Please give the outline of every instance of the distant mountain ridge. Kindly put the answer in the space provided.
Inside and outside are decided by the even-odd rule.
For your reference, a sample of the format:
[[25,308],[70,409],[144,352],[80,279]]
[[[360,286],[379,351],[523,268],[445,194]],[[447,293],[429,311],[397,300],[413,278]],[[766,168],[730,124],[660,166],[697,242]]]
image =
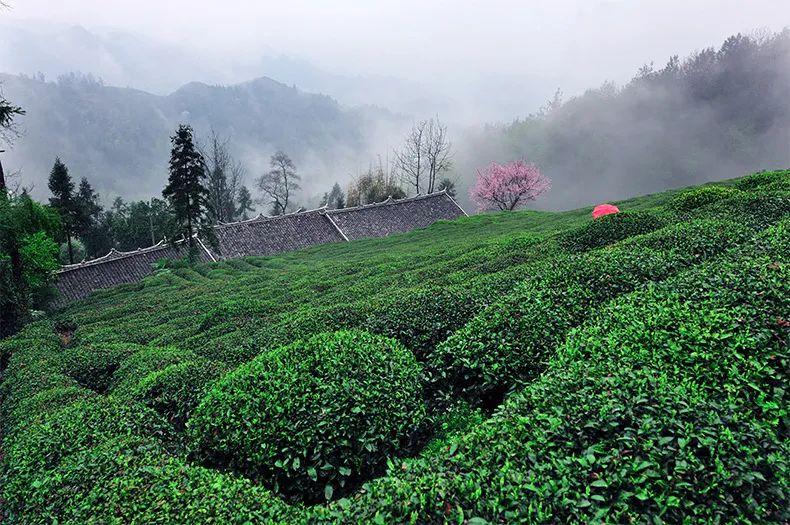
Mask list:
[[268,156],[278,148],[292,156],[305,180],[303,185],[307,193],[321,191],[335,180],[345,178],[355,164],[368,161],[368,152],[374,150],[377,132],[390,125],[397,127],[400,118],[384,110],[364,107],[347,108],[325,95],[307,93],[265,77],[230,86],[209,85],[192,81],[164,97],[136,89],[108,86],[90,76],[66,75],[51,83],[43,78],[0,74],[0,82],[4,95],[28,113],[18,120],[24,131],[14,149],[5,154],[4,161],[9,172],[21,168],[24,184],[34,184],[34,196],[46,196],[46,178],[56,155],[63,158],[75,179],[86,175],[101,194],[129,198],[145,198],[159,193],[166,180],[170,145],[169,137],[179,123],[190,123],[199,137],[205,137],[213,129],[231,139],[231,152],[248,167],[248,184],[268,166]]

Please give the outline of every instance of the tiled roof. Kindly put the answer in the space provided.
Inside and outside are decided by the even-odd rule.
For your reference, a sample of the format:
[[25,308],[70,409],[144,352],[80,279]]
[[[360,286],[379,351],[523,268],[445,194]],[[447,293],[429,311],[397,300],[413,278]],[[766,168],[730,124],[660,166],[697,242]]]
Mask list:
[[389,199],[383,202],[359,207],[331,210],[327,212],[337,226],[349,240],[354,240],[373,237],[382,237],[397,233],[406,232],[417,228],[426,227],[438,220],[444,219],[449,220],[456,219],[466,214],[445,191],[397,200]]
[[[116,285],[138,281],[153,272],[153,264],[162,259],[172,259],[183,258],[186,254],[186,250],[176,247],[162,240],[156,245],[150,247],[128,252],[122,252],[112,249],[107,255],[90,261],[64,266],[56,273],[56,287],[60,293],[55,305],[60,306],[82,299],[97,289],[109,288]],[[212,260],[209,254],[202,248],[198,252],[199,260],[206,262]]]
[[340,242],[346,240],[326,216],[323,209],[318,210],[304,211],[273,217],[259,217],[255,219],[234,223],[218,225],[215,229],[218,247],[214,248],[209,247],[216,259],[225,259],[249,256],[266,256],[332,242]]
[[[200,246],[199,259],[204,262],[248,256],[271,255],[327,243],[386,236],[428,226],[439,219],[452,220],[467,214],[443,191],[437,193],[350,208],[331,210],[321,209],[299,212],[273,217],[259,216],[253,219],[215,226],[216,248],[197,238]],[[63,267],[57,272],[55,285],[61,294],[55,306],[62,306],[85,297],[94,290],[138,281],[153,271],[153,264],[161,259],[183,257],[186,253],[163,241],[154,246],[130,252],[112,251],[102,258]]]

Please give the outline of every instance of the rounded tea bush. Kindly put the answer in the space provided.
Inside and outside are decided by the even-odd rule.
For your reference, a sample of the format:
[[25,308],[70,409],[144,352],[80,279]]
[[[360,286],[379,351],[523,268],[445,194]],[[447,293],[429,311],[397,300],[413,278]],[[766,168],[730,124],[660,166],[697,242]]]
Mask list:
[[215,362],[204,359],[193,361],[188,361],[171,365],[163,369],[152,372],[141,379],[136,386],[129,391],[126,397],[140,402],[155,410],[169,421],[178,430],[182,430],[186,422],[212,385],[225,371],[223,366]]
[[339,496],[381,470],[389,456],[404,446],[424,422],[425,410],[421,394],[420,367],[411,352],[395,340],[359,331],[341,331],[323,333],[264,354],[223,377],[209,393],[193,414],[187,429],[194,454],[205,463],[231,467],[283,494],[314,502]]
[[564,233],[559,237],[559,243],[562,247],[572,251],[582,252],[608,245],[632,236],[648,233],[658,229],[665,225],[665,220],[655,213],[639,211],[623,211],[623,212],[607,215],[594,220],[580,227]]
[[686,213],[707,204],[732,197],[737,195],[742,192],[735,188],[720,186],[705,186],[682,192],[675,196],[670,203],[670,208],[679,213]]

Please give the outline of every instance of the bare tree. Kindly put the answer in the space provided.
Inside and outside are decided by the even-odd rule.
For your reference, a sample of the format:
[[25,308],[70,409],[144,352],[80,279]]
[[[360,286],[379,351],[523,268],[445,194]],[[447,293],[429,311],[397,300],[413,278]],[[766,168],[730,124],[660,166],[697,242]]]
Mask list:
[[271,213],[274,215],[280,215],[287,212],[293,192],[301,188],[298,182],[301,178],[297,175],[295,165],[288,155],[281,151],[277,151],[271,158],[270,162],[271,170],[263,174],[257,181],[258,188],[264,195],[262,202],[272,205]]
[[451,169],[452,165],[452,146],[447,135],[447,126],[442,124],[438,117],[435,119],[430,119],[426,127],[424,137],[425,156],[425,161],[427,165],[427,193],[432,193],[437,190],[436,185],[438,177]]
[[417,194],[424,190],[428,193],[436,192],[436,185],[438,178],[452,167],[452,151],[451,144],[448,138],[447,127],[438,118],[419,121],[413,126],[406,137],[403,149],[395,152],[395,167],[400,175],[402,182],[409,187],[413,187]]
[[394,153],[395,159],[395,167],[399,173],[402,181],[407,187],[413,187],[416,193],[421,193],[421,186],[424,182],[424,174],[426,167],[424,158],[425,148],[424,144],[428,122],[423,120],[415,124],[406,136],[403,149]]
[[202,148],[201,152],[206,159],[208,168],[207,187],[209,194],[210,217],[213,223],[237,220],[240,215],[238,204],[239,191],[244,182],[246,170],[240,161],[235,161],[229,151],[230,138],[223,139],[212,129],[208,147]]

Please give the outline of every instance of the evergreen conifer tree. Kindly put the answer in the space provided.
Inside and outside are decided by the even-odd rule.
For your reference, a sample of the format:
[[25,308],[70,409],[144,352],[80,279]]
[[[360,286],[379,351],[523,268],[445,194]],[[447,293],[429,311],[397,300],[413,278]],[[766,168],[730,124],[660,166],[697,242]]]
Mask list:
[[49,200],[50,204],[60,215],[62,227],[62,233],[67,243],[68,249],[68,259],[70,264],[74,263],[72,239],[79,231],[85,220],[74,191],[74,184],[65,165],[58,156],[50,173],[48,186],[53,195]]
[[213,241],[213,233],[207,214],[209,193],[204,184],[207,174],[206,163],[194,143],[194,136],[192,127],[188,125],[180,125],[175,135],[171,137],[172,147],[169,168],[170,173],[168,183],[162,194],[169,204],[173,217],[171,240],[175,241],[178,237],[183,237],[188,242],[190,258],[194,258],[197,253],[197,244],[193,235],[199,234]]

